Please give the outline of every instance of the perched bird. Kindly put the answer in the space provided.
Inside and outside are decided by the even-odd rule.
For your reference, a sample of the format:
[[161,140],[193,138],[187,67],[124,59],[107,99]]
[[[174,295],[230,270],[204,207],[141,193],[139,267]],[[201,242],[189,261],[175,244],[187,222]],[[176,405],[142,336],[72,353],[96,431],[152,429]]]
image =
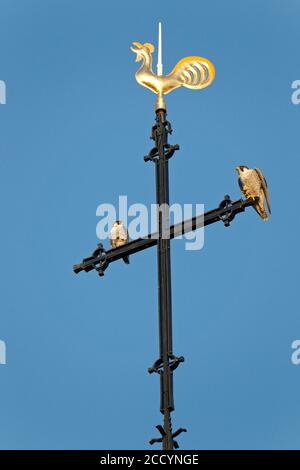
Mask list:
[[236,167],[236,171],[238,172],[239,176],[238,182],[241,190],[247,199],[252,199],[254,208],[263,220],[268,221],[268,215],[265,206],[265,200],[266,200],[269,213],[271,214],[270,199],[269,199],[267,183],[260,169],[250,169],[246,166],[241,165]]
[[[125,245],[128,241],[129,237],[128,236],[128,232],[124,225],[122,221],[117,220],[113,225],[109,235],[110,243],[110,244],[112,248],[116,248]],[[125,255],[123,259],[126,264],[129,264],[129,257]]]
[[208,59],[196,56],[192,56],[186,57],[179,61],[172,71],[167,76],[154,74],[152,68],[152,55],[155,49],[153,45],[149,43],[142,44],[138,42],[134,42],[131,50],[136,53],[136,62],[143,60],[142,65],[135,75],[137,82],[141,85],[149,89],[162,97],[164,95],[181,86],[193,89],[199,89],[204,88],[210,85],[214,78],[215,74],[214,65]]

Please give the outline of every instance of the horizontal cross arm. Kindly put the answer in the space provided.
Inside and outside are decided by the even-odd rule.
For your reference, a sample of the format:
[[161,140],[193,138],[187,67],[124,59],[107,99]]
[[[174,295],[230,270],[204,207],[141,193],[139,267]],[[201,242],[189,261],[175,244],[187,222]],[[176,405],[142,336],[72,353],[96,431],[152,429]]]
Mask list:
[[[110,263],[129,256],[153,246],[157,245],[158,236],[158,232],[149,234],[145,237],[130,241],[122,246],[105,251],[102,244],[99,245],[90,257],[86,258],[79,264],[73,265],[73,270],[76,274],[82,271],[88,272],[94,269],[98,270],[99,274],[102,275],[104,270]],[[240,199],[236,201],[232,202],[228,196],[225,196],[224,200],[220,203],[219,207],[205,213],[179,223],[170,226],[170,240],[179,236],[209,225],[222,220],[225,226],[229,226],[234,217],[239,213],[244,212],[246,207],[253,205],[252,201]]]

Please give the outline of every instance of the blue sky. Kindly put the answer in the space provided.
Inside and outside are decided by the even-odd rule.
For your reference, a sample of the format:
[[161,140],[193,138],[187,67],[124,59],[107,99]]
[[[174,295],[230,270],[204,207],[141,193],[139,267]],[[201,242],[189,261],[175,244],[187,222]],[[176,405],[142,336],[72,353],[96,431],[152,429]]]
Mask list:
[[94,273],[74,275],[71,268],[96,247],[96,208],[101,202],[117,203],[119,195],[127,195],[129,203],[142,202],[150,206],[155,200],[154,167],[142,160],[152,145],[149,136],[154,117],[154,94],[138,85],[133,77],[138,65],[130,49],[131,41],[156,42],[158,20],[164,23],[164,69],[167,73],[185,55],[199,55],[209,58],[216,66],[216,78],[212,86],[200,92],[179,89],[167,97],[168,117],[175,129],[171,140],[182,148],[170,162],[171,202],[204,204],[206,211],[217,206],[226,193],[236,200],[240,195],[234,169],[238,163],[262,169],[269,183],[272,213],[269,223],[262,222],[251,208],[236,219],[228,230],[218,223],[206,229],[204,250],[188,253],[182,241],[172,241],[174,352],[187,360],[175,373],[174,429],[181,426],[189,429],[179,440],[182,449],[300,449],[299,366],[291,365],[291,343],[300,337],[299,302],[299,220],[297,213],[299,174],[299,129],[300,107],[291,103],[291,83],[300,77],[298,44],[300,5],[297,0],[236,0],[201,2],[104,2],[93,0],[0,0],[0,80],[6,80],[8,104],[0,106],[1,276],[0,338],[7,344],[7,365],[0,365],[0,446],[4,449],[148,449],[148,440],[156,435],[155,426],[160,423],[158,377],[148,376],[147,369],[158,356],[156,261],[155,248],[133,256],[129,267],[121,262],[112,264],[102,280]]

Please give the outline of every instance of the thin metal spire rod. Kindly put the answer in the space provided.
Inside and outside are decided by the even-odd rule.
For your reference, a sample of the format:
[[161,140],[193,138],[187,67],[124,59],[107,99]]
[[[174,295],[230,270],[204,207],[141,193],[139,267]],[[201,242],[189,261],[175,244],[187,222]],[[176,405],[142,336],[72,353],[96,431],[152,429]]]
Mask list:
[[162,54],[162,24],[163,23],[159,22],[158,42],[158,55],[157,70],[157,74],[158,76],[162,76],[163,75],[163,71]]

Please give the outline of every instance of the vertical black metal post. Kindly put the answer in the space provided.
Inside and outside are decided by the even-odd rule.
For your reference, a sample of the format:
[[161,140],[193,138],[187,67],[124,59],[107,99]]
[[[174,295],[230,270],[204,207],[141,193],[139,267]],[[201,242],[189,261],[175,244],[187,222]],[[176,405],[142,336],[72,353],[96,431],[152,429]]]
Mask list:
[[[144,156],[145,161],[151,161],[155,162],[156,174],[156,191],[158,222],[157,256],[158,270],[158,299],[159,321],[159,350],[160,354],[159,358],[148,371],[151,373],[155,372],[159,374],[160,378],[160,410],[164,417],[164,424],[156,426],[162,436],[159,438],[151,439],[150,444],[158,443],[162,443],[163,450],[171,450],[176,449],[180,446],[174,438],[183,432],[187,429],[181,428],[172,433],[171,413],[174,409],[173,384],[173,372],[184,359],[182,356],[176,358],[173,354],[172,335],[172,306],[171,283],[170,238],[169,195],[169,184],[168,161],[173,155],[175,151],[179,149],[179,145],[168,145],[168,136],[172,131],[170,123],[166,119],[166,111],[162,105],[156,109],[156,123],[152,129],[152,138],[155,142],[155,146],[145,158]],[[163,99],[160,103],[164,104]]]
[[172,348],[172,313],[171,280],[170,243],[169,232],[169,185],[168,162],[165,150],[168,138],[168,133],[165,110],[159,109],[156,113],[156,130],[154,134],[158,156],[156,160],[156,194],[158,209],[158,220],[159,236],[157,248],[158,270],[158,295],[159,317],[160,356],[162,367],[160,376],[161,398],[160,409],[164,416],[164,425],[163,450],[173,450],[173,444],[171,418],[171,413],[174,409],[173,386],[173,374],[170,368],[170,360],[173,355]]

